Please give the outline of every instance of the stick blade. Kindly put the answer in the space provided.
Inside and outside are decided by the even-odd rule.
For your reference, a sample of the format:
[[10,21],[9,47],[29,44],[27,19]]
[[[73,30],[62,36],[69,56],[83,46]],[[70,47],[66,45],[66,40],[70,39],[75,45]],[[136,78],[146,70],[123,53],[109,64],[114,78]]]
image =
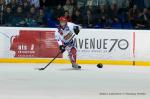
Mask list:
[[39,70],[40,71],[46,69],[44,68],[35,68],[35,70]]
[[40,68],[37,70],[44,70],[46,68]]

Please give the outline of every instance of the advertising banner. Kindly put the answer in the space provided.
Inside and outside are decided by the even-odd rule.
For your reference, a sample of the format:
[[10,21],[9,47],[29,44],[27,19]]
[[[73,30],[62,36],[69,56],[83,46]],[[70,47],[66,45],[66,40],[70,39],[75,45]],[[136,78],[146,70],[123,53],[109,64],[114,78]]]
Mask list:
[[91,29],[82,29],[79,35],[77,36],[76,37],[75,41],[77,49],[78,49],[78,54],[77,52],[78,59],[105,59],[122,60],[131,60],[133,56],[133,51],[132,53],[133,45],[133,31],[123,30],[109,30]]
[[[38,58],[52,58],[56,56],[56,55],[59,51],[58,44],[56,40],[55,39],[55,30],[50,30],[52,29],[46,30],[42,30],[38,29],[34,30],[29,28],[28,29],[20,28],[15,30],[14,28],[10,28],[6,29],[7,28],[0,30],[0,43],[1,41],[0,50],[0,57],[3,58],[14,58],[12,57],[19,58],[33,58],[31,57]],[[61,55],[58,57],[60,58],[63,56]]]

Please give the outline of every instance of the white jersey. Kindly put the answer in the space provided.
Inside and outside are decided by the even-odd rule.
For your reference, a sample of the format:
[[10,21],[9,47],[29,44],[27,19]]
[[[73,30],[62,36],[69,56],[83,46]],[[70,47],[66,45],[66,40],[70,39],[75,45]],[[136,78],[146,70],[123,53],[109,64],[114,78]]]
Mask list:
[[[66,26],[63,28],[60,26],[58,28],[55,34],[55,37],[58,42],[59,45],[70,43],[71,43],[70,40],[70,38],[71,40],[74,34],[75,36],[74,30],[74,26],[79,26],[75,24],[70,22],[67,22]],[[80,29],[80,26],[79,27]]]

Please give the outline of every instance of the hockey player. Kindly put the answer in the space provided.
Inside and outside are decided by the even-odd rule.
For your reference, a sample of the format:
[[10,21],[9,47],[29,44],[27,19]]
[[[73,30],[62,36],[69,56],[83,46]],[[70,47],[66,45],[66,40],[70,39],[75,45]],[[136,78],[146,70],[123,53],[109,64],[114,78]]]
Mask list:
[[59,28],[58,26],[58,31],[56,31],[55,36],[56,40],[58,41],[59,47],[59,48],[62,54],[65,50],[67,50],[69,58],[72,64],[72,67],[76,69],[80,69],[82,67],[80,66],[76,63],[76,55],[77,51],[75,45],[74,46],[74,41],[73,37],[74,35],[78,35],[78,34],[80,30],[80,26],[77,25],[73,23],[69,22],[68,23],[66,17],[62,16],[59,18],[58,19],[60,23]]

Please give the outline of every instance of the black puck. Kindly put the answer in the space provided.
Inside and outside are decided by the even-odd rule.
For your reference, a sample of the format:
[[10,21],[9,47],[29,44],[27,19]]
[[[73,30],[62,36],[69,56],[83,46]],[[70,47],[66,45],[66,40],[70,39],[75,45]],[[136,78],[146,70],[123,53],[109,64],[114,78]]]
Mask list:
[[98,64],[97,65],[98,68],[103,68],[103,64],[100,63]]

